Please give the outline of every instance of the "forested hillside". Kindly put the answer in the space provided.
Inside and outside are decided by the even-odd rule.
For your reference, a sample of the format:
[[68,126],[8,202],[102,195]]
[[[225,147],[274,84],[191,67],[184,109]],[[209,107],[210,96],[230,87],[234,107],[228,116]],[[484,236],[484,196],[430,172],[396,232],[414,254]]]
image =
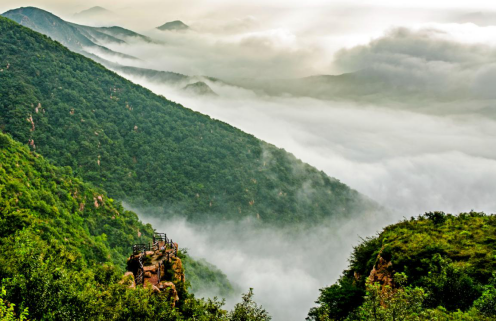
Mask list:
[[76,175],[105,189],[111,197],[128,202],[135,207],[152,208],[158,214],[170,213],[182,215],[197,221],[246,218],[275,223],[312,223],[328,217],[351,215],[365,210],[376,209],[377,205],[345,185],[297,159],[290,154],[226,124],[190,110],[128,81],[87,58],[73,52],[44,36],[5,18],[0,18],[0,129],[50,159],[57,165],[71,167]]
[[313,320],[490,320],[496,319],[496,246],[496,216],[477,212],[463,213],[455,216],[441,212],[433,212],[386,227],[380,235],[365,240],[355,248],[350,260],[350,265],[336,284],[320,290],[321,294],[317,302],[319,306],[311,310],[308,319]]
[[[153,232],[151,226],[141,224],[134,213],[124,210],[120,204],[110,198],[102,191],[92,187],[73,176],[70,167],[58,168],[49,163],[43,158],[0,132],[0,289],[0,311],[5,300],[16,305],[15,311],[19,314],[27,308],[29,319],[52,320],[128,320],[136,318],[174,320],[211,318],[216,319],[226,315],[219,302],[207,302],[195,299],[184,287],[180,287],[181,299],[174,309],[167,300],[167,294],[153,294],[151,289],[131,288],[121,281],[126,260],[134,243],[148,242]],[[218,277],[218,271],[209,271],[205,265],[203,273],[210,273],[209,284],[216,283],[231,287],[227,280]],[[197,264],[192,259],[180,254],[192,264]],[[203,280],[197,279],[197,286],[203,286]]]

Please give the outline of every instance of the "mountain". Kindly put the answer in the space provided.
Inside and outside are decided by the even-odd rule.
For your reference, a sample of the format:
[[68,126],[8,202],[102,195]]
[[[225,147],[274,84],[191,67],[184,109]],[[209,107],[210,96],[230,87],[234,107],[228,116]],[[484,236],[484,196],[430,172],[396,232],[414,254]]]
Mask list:
[[378,236],[366,239],[353,250],[349,267],[336,284],[322,289],[318,300],[319,306],[310,311],[308,320],[396,320],[390,316],[394,314],[397,320],[494,320],[496,316],[496,281],[494,273],[496,266],[496,257],[494,253],[496,242],[496,215],[488,215],[476,212],[462,213],[457,216],[440,212],[431,212],[416,218],[406,219],[399,223],[386,227]]
[[148,42],[152,41],[147,37],[120,27],[89,27],[68,22],[46,11],[32,7],[28,7],[10,10],[1,15],[19,23],[31,29],[44,34],[59,42],[73,51],[84,54],[91,57],[90,54],[94,52],[107,54],[129,59],[137,59],[134,57],[121,53],[113,51],[102,45],[112,43],[121,44],[132,38]]
[[[117,26],[114,26],[110,27],[104,27],[92,28],[100,32],[105,33],[116,38],[119,38],[120,40],[128,38],[136,38],[143,41],[148,42],[153,42],[150,38],[130,30]],[[89,27],[87,28],[91,28],[93,27]]]
[[[0,309],[5,301],[15,304],[18,313],[27,308],[30,319],[73,320],[133,319],[138,316],[144,319],[158,318],[162,315],[168,315],[174,320],[189,319],[196,315],[206,315],[215,318],[225,313],[221,308],[221,303],[209,301],[197,300],[188,291],[184,282],[174,281],[180,299],[176,304],[176,310],[168,301],[166,292],[158,294],[141,287],[130,287],[122,276],[127,257],[132,251],[133,244],[150,242],[154,231],[151,226],[142,224],[135,213],[124,210],[121,204],[108,197],[104,191],[93,187],[74,176],[70,167],[56,167],[39,155],[0,132],[0,287],[6,289],[7,295],[1,292]],[[179,250],[178,254],[184,262],[184,268],[176,264],[177,268],[191,276],[192,288],[208,288],[224,295],[231,295],[234,289],[221,271],[203,260],[198,262]],[[171,236],[175,231],[168,231]]]
[[132,206],[155,215],[179,215],[195,221],[248,220],[277,224],[314,224],[330,217],[357,215],[366,211],[381,210],[377,204],[335,179],[298,160],[292,155],[222,122],[188,109],[127,80],[85,57],[70,51],[56,42],[2,17],[0,27],[0,66],[2,70],[0,74],[0,128],[22,142],[31,144],[32,148],[60,166],[69,166],[85,180],[105,189],[111,197],[128,202]]
[[103,45],[112,44],[122,44],[128,41],[133,41],[154,42],[150,38],[130,30],[118,26],[108,27],[91,27],[72,23],[65,21],[54,15],[38,8],[29,7],[10,10],[2,15],[5,16],[29,28],[42,33],[61,43],[73,51],[80,53],[91,59],[96,61],[115,71],[121,72],[131,76],[145,77],[152,81],[172,85],[178,88],[183,88],[188,85],[197,82],[204,77],[188,76],[177,73],[128,66],[124,66],[110,61],[101,57],[102,55],[112,55],[122,58],[137,59],[134,57],[110,50]]
[[84,21],[93,20],[101,20],[105,21],[110,17],[112,17],[116,15],[111,11],[99,6],[95,6],[90,8],[74,14],[74,18],[78,20]]
[[204,96],[217,96],[217,94],[205,83],[201,81],[200,81],[186,85],[183,89],[184,91],[195,95]]
[[301,78],[289,79],[234,79],[228,81],[233,85],[253,90],[259,94],[273,96],[285,96],[289,95],[299,97],[309,97],[326,100],[343,99],[352,99],[357,100],[372,101],[377,98],[390,97],[394,97],[398,98],[407,96],[411,97],[417,95],[420,97],[428,95],[424,92],[421,93],[404,87],[400,84],[396,84],[391,80],[375,76],[366,70],[338,75],[318,75]]
[[102,14],[111,13],[111,11],[99,6],[95,6],[88,9],[87,9],[75,14],[75,16],[84,16],[98,14]]
[[229,85],[229,84],[213,77],[201,76],[190,76],[178,73],[166,71],[162,71],[128,66],[124,66],[107,61],[102,61],[101,63],[111,70],[133,77],[145,77],[149,81],[159,84],[164,84],[175,87],[179,89],[184,89],[189,86],[198,83],[197,85],[192,86],[191,90],[195,91],[195,87],[203,87],[199,89],[205,90],[205,93],[210,92],[217,95],[205,82],[206,81],[223,85]]
[[426,83],[419,82],[414,85],[406,85],[389,76],[371,68],[338,75],[318,75],[301,78],[289,79],[231,79],[225,82],[237,86],[252,90],[261,95],[280,96],[308,97],[325,100],[348,99],[365,102],[384,101],[390,100],[395,101],[395,109],[402,105],[399,102],[433,99],[441,101],[453,101],[457,99],[466,99],[470,96],[465,89],[445,91],[440,91]]
[[156,28],[163,31],[175,31],[186,30],[190,29],[190,27],[182,22],[182,21],[177,20],[175,21],[168,22]]
[[171,85],[184,85],[192,82],[192,77],[177,73],[165,71],[160,71],[149,69],[135,67],[118,65],[118,64],[109,63],[108,67],[115,71],[119,71],[131,76],[142,77],[146,77],[148,80],[159,83],[163,83]]

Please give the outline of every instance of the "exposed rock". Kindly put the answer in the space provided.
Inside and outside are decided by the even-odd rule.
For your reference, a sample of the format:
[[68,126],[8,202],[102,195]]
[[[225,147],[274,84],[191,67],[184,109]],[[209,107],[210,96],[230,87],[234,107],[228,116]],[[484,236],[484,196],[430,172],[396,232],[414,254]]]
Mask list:
[[177,281],[184,282],[185,280],[184,270],[183,267],[182,262],[180,258],[175,257],[171,259],[172,261],[172,269],[174,272],[174,280]]
[[161,282],[159,286],[159,288],[163,291],[168,291],[170,296],[170,297],[174,298],[174,301],[178,301],[179,299],[179,297],[174,283],[172,282]]
[[[132,286],[137,286],[151,287],[152,291],[157,292],[167,292],[174,303],[179,299],[175,284],[178,282],[185,282],[184,270],[181,259],[176,256],[176,250],[179,245],[171,240],[164,240],[160,238],[154,240],[153,250],[143,251],[138,246],[138,252],[128,258],[127,267],[128,271],[126,275],[132,274],[139,283]],[[144,275],[140,281],[139,277],[140,275]]]
[[144,266],[144,268],[143,268],[145,272],[146,272],[155,273],[153,274],[157,273],[157,267],[156,265],[152,265],[150,266]]
[[392,268],[392,262],[386,260],[381,256],[382,250],[378,255],[375,265],[370,273],[369,278],[370,282],[374,283],[379,282],[383,286],[388,286],[393,287],[394,285],[393,274],[394,276],[394,271]]
[[122,284],[129,284],[130,289],[131,288],[135,288],[136,285],[135,282],[134,276],[132,272],[129,271],[125,273],[123,277],[119,283]]
[[152,291],[156,293],[160,293],[161,292],[159,288],[157,286],[153,285],[152,287]]

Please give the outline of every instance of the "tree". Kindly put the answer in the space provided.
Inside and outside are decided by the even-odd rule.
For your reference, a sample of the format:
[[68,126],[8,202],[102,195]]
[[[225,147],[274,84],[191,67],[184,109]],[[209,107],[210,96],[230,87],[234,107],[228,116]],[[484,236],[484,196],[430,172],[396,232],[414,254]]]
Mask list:
[[232,321],[266,321],[271,320],[271,318],[267,311],[260,306],[260,307],[251,299],[254,295],[253,288],[250,288],[248,293],[242,295],[242,302],[236,304],[234,308],[229,314],[229,319]]
[[[348,320],[361,320],[388,321],[411,320],[416,320],[422,311],[422,306],[425,296],[424,290],[421,288],[404,287],[394,288],[390,286],[382,286],[378,283],[369,283],[367,285],[367,293],[363,305],[358,309],[357,316]],[[396,284],[401,285],[406,284],[406,275],[402,273],[396,273],[394,278]]]

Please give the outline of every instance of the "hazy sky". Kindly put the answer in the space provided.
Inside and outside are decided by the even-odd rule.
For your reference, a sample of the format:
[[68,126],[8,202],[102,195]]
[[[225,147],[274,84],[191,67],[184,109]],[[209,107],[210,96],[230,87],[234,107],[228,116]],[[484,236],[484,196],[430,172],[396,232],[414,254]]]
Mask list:
[[[201,50],[208,46],[208,51],[202,51],[208,56],[225,56],[225,52],[236,49],[241,59],[245,56],[254,57],[253,52],[262,56],[256,59],[261,67],[257,72],[274,66],[270,71],[273,76],[290,77],[308,76],[313,74],[339,72],[331,67],[334,52],[342,48],[367,43],[371,38],[380,36],[385,30],[394,26],[409,26],[432,22],[442,22],[457,21],[465,15],[476,12],[491,16],[496,10],[496,5],[489,1],[330,1],[319,0],[299,1],[260,1],[193,0],[175,1],[166,0],[154,1],[87,1],[35,0],[31,1],[1,0],[0,11],[4,11],[22,6],[36,6],[50,11],[65,19],[99,25],[120,25],[141,32],[146,32],[168,21],[180,19],[203,35],[191,34],[183,39],[168,39],[175,43],[184,44],[189,41],[199,46],[194,49]],[[102,18],[78,20],[73,16],[75,13],[97,5],[112,11],[112,15]],[[203,71],[212,76],[226,76],[221,72],[217,75],[215,71],[223,58],[211,59],[212,68]],[[177,72],[203,72],[193,61],[190,69],[176,65]],[[247,59],[233,60],[233,64],[245,63]],[[205,37],[207,33],[214,34],[214,38]],[[267,77],[271,74],[261,74]],[[157,67],[164,67],[162,63]]]

